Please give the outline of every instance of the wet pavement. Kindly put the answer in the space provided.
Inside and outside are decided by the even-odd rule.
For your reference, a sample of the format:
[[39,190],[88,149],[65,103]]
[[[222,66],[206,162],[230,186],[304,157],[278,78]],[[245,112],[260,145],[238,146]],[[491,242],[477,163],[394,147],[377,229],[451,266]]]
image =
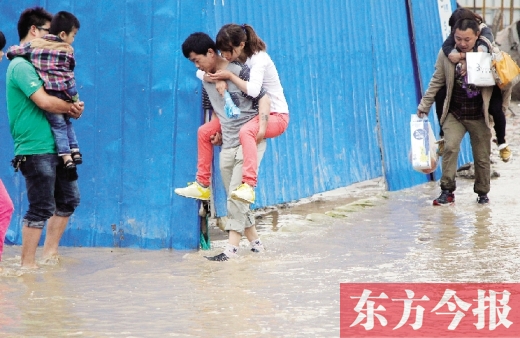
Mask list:
[[[339,287],[341,282],[518,282],[520,278],[520,160],[516,158],[509,163],[500,162],[493,146],[493,169],[501,175],[491,181],[490,205],[477,205],[472,180],[459,178],[455,205],[446,207],[432,207],[432,200],[441,192],[436,181],[398,192],[385,192],[383,182],[374,180],[314,196],[308,199],[257,212],[258,228],[267,249],[262,255],[250,252],[245,241],[239,259],[222,263],[206,261],[202,256],[219,253],[225,242],[225,235],[216,226],[211,229],[213,250],[209,251],[187,252],[164,250],[156,251],[110,248],[61,248],[62,259],[58,264],[44,265],[38,271],[21,271],[19,267],[20,247],[6,247],[0,275],[0,337],[219,337],[242,336],[289,337],[339,337]],[[508,140],[515,151],[520,151],[520,113],[508,119]]]

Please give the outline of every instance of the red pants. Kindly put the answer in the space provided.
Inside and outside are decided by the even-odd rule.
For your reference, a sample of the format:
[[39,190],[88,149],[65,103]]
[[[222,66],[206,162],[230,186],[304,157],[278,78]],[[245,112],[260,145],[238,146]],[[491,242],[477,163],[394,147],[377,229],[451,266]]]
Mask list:
[[[258,167],[256,138],[259,128],[259,116],[256,116],[242,127],[239,133],[240,142],[242,146],[244,160],[243,164],[242,181],[253,187],[257,185],[257,167]],[[211,143],[210,137],[216,133],[221,131],[220,120],[214,119],[201,126],[198,130],[198,159],[196,181],[205,186],[210,186],[211,168],[211,163],[213,156],[213,146]],[[279,136],[286,130],[289,122],[289,118],[288,114],[282,113],[271,113],[269,117],[268,123],[265,134],[265,138],[273,138]]]
[[12,214],[14,210],[14,206],[1,180],[0,181],[0,261],[1,259],[3,250],[3,246],[5,238],[5,235],[9,226]]

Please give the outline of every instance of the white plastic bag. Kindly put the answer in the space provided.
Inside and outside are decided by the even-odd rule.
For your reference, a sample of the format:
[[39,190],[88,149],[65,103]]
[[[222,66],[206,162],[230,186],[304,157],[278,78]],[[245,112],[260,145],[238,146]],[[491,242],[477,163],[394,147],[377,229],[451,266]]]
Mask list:
[[413,169],[422,173],[429,174],[436,170],[439,160],[437,152],[436,138],[427,117],[423,118],[419,118],[416,114],[412,114],[410,123],[411,131],[411,160]]
[[495,84],[495,80],[492,73],[492,58],[490,53],[480,52],[466,52],[467,72],[467,80],[468,84],[472,84],[479,87],[494,86]]

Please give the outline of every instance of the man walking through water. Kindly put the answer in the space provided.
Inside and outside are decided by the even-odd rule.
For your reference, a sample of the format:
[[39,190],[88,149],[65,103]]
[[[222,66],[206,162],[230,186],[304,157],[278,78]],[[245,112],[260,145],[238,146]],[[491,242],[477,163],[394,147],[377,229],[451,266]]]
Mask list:
[[[25,179],[29,207],[23,219],[21,264],[23,268],[38,268],[35,257],[37,248],[44,227],[47,222],[47,231],[43,251],[43,260],[57,259],[59,243],[69,219],[79,204],[80,197],[77,182],[77,176],[66,171],[62,160],[57,154],[53,135],[44,111],[61,114],[66,114],[77,119],[83,114],[84,102],[70,103],[49,95],[44,90],[43,83],[32,64],[22,57],[15,57],[8,66],[6,77],[7,106],[10,130],[14,141],[15,157],[14,164],[22,173]],[[39,6],[22,12],[18,22],[18,32],[21,45],[49,33],[52,15]]]
[[[258,115],[265,116],[269,114],[270,101],[263,88],[257,98],[249,97],[230,81],[228,81],[228,91],[239,110],[238,116],[229,118],[225,112],[225,99],[219,94],[215,83],[203,82],[203,106],[207,109],[212,109],[220,121],[222,133],[222,149],[220,153],[220,170],[227,196],[227,221],[224,228],[229,234],[229,240],[223,252],[215,256],[205,258],[214,261],[225,261],[238,256],[239,243],[244,234],[251,244],[251,251],[257,253],[263,251],[264,247],[257,233],[254,219],[250,213],[250,203],[230,198],[229,193],[238,187],[242,182],[242,175],[243,155],[239,137],[240,128],[246,123]],[[217,53],[215,43],[207,34],[199,32],[190,35],[181,46],[184,56],[194,63],[196,67],[206,72],[213,73],[220,69],[226,69],[247,81],[249,77],[249,68],[242,64],[229,62]],[[257,147],[258,167],[266,149],[266,143],[263,139]],[[211,147],[213,135],[208,135],[199,146]],[[174,190],[178,195],[185,196],[183,188]]]
[[[444,151],[442,159],[442,176],[440,180],[441,190],[440,196],[433,201],[433,206],[452,204],[455,200],[456,183],[455,178],[460,144],[465,134],[469,131],[475,166],[475,175],[474,192],[478,194],[477,201],[480,205],[490,203],[487,195],[490,190],[490,171],[491,131],[489,125],[489,104],[494,87],[475,87],[467,83],[465,60],[457,65],[453,64],[441,50],[438,55],[434,73],[427,90],[418,107],[417,116],[422,117],[427,115],[434,101],[434,97],[441,87],[446,86],[447,93],[441,118],[440,123],[444,132]],[[476,42],[480,34],[479,25],[475,19],[461,19],[456,22],[453,28],[456,47],[460,53],[476,52]],[[511,90],[503,92],[503,103],[506,107],[509,103]]]

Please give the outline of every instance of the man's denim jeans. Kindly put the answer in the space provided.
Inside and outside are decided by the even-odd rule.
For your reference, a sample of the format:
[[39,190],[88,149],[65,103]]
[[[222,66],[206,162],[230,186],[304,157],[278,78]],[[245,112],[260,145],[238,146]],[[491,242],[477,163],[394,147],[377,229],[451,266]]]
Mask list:
[[71,216],[79,204],[80,196],[77,181],[68,181],[65,169],[60,158],[55,154],[44,154],[24,156],[26,160],[21,162],[20,169],[25,178],[29,208],[24,217],[23,223],[29,227],[39,228],[43,228],[47,219],[54,215],[65,217]]

